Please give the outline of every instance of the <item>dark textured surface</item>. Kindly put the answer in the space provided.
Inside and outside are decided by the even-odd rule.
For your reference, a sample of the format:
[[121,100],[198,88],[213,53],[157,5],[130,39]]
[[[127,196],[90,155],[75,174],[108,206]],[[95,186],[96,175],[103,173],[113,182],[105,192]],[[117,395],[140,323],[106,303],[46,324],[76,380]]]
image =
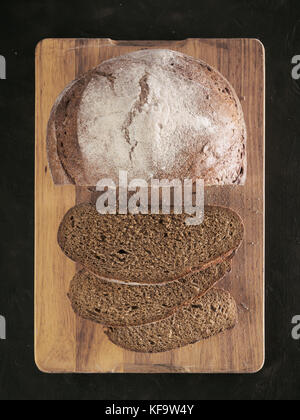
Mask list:
[[[296,0],[209,0],[120,1],[109,0],[87,1],[73,1],[72,5],[58,1],[45,2],[31,1],[7,2],[1,5],[0,24],[0,54],[5,56],[7,61],[7,80],[0,80],[1,176],[1,207],[0,211],[1,249],[0,313],[6,316],[8,333],[7,341],[0,341],[0,399],[247,399],[300,399],[300,341],[291,340],[291,318],[300,312],[300,268],[299,183],[300,121],[299,117],[300,97],[300,82],[291,79],[291,58],[300,52],[300,2]],[[34,47],[44,37],[109,37],[119,39],[184,39],[188,37],[258,37],[266,46],[267,66],[267,192],[266,278],[267,288],[267,305],[266,324],[267,342],[266,365],[259,374],[249,376],[167,375],[77,375],[50,376],[40,373],[34,365],[33,350],[33,213],[34,117]]]

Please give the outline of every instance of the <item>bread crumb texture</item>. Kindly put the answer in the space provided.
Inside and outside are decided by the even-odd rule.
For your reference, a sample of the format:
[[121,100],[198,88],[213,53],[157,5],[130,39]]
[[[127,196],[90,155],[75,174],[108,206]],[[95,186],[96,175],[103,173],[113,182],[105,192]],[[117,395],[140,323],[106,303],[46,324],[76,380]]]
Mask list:
[[183,277],[192,272],[201,270],[222,261],[236,251],[242,242],[244,231],[243,223],[237,213],[228,208],[209,206],[205,207],[205,213],[204,222],[198,226],[186,226],[185,221],[186,215],[100,215],[93,204],[81,204],[68,211],[60,225],[58,233],[58,243],[65,254],[70,258],[98,276],[115,281],[140,284],[153,284],[166,283]]
[[107,337],[115,344],[123,348],[136,352],[153,353],[164,352],[198,342],[204,339],[207,339],[235,326],[237,322],[237,307],[235,302],[228,292],[218,289],[211,289],[207,294],[194,300],[188,305],[178,309],[179,310],[169,318],[146,325],[127,327],[121,327],[117,328],[111,327],[106,330]]
[[231,261],[226,261],[199,272],[191,274],[184,278],[165,285],[150,285],[146,286],[139,285],[133,286],[114,283],[100,278],[84,269],[78,272],[74,277],[70,285],[69,298],[75,313],[84,318],[107,326],[126,326],[146,324],[169,317],[180,306],[203,294],[208,290],[229,272],[231,267]]

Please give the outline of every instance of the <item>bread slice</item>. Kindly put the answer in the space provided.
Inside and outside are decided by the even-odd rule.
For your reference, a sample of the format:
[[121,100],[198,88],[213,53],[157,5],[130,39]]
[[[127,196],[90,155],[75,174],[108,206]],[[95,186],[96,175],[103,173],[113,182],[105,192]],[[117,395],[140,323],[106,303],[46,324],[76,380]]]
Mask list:
[[198,273],[189,274],[186,278],[169,283],[165,285],[137,286],[124,285],[106,281],[84,269],[78,272],[71,281],[69,293],[68,295],[75,313],[84,318],[107,326],[125,326],[140,325],[149,323],[169,317],[178,307],[192,300],[196,297],[202,295],[228,273],[231,268],[231,261],[226,261],[208,268]]
[[134,52],[105,61],[73,82],[60,94],[53,107],[48,125],[47,140],[48,160],[55,183],[71,183],[84,186],[95,186],[100,179],[109,178],[117,182],[120,169],[127,170],[129,179],[136,178],[150,180],[152,176],[159,179],[204,179],[206,185],[233,185],[244,184],[247,170],[246,143],[247,134],[242,107],[235,91],[228,81],[214,68],[202,61],[175,51],[162,49],[148,49]]
[[203,296],[196,299],[187,306],[182,307],[169,318],[159,321],[150,324],[132,327],[121,327],[117,328],[111,327],[106,330],[107,337],[115,344],[125,349],[137,352],[150,353],[164,352],[198,342],[199,340],[207,339],[235,326],[237,322],[237,307],[235,302],[228,292],[218,289],[212,289]]
[[202,270],[225,259],[237,250],[242,241],[244,231],[243,224],[239,216],[231,209],[220,207],[206,207],[204,220],[202,224],[197,226],[189,226],[185,224],[186,215],[100,215],[93,204],[81,204],[69,210],[63,219],[58,232],[58,243],[65,254],[70,258],[98,276],[115,281],[134,284],[157,284],[170,282],[184,277],[191,272]]

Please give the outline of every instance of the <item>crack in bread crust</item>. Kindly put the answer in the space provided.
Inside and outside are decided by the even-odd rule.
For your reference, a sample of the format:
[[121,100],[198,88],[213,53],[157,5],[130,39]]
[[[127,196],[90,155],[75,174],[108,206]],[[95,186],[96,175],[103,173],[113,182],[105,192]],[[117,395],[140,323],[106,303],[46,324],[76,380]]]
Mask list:
[[133,106],[126,119],[122,127],[122,131],[124,132],[124,136],[126,141],[131,147],[129,154],[130,161],[132,162],[132,156],[134,151],[138,144],[138,139],[132,142],[129,129],[132,124],[134,119],[137,114],[142,112],[143,107],[147,102],[149,94],[149,86],[147,82],[148,78],[147,72],[139,81],[140,89],[140,94],[137,100]]

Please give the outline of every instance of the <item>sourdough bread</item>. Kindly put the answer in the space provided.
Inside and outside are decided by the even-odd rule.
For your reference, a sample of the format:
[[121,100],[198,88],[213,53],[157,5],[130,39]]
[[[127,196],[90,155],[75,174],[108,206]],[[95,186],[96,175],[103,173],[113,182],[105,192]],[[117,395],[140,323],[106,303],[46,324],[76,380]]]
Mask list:
[[100,179],[109,178],[118,181],[119,170],[128,171],[129,180],[133,178],[141,178],[148,181],[153,177],[159,179],[204,179],[207,185],[244,184],[246,176],[246,129],[241,105],[235,91],[226,79],[216,70],[204,62],[171,50],[148,49],[135,52],[106,61],[71,83],[58,98],[52,110],[48,126],[47,142],[49,163],[55,183],[71,183],[87,186],[95,186]]
[[228,292],[218,289],[212,289],[203,296],[196,299],[186,306],[181,307],[169,318],[146,325],[115,328],[111,327],[106,330],[107,337],[115,344],[125,349],[137,352],[150,353],[164,352],[198,342],[198,341],[209,338],[235,326],[237,322],[237,307],[235,302]]
[[231,268],[231,262],[227,261],[216,265],[197,273],[190,274],[186,278],[163,285],[142,286],[142,285],[135,286],[112,283],[100,278],[84,269],[78,272],[71,281],[69,293],[68,295],[75,313],[84,318],[101,324],[107,326],[128,326],[146,324],[169,317],[178,307],[192,300],[196,297],[202,295],[206,292],[229,272]]
[[81,204],[69,210],[60,225],[58,233],[58,242],[63,252],[71,259],[98,276],[115,281],[134,284],[154,284],[165,283],[182,278],[192,272],[202,270],[225,259],[235,252],[242,242],[244,230],[240,217],[231,209],[220,207],[206,207],[204,220],[202,224],[197,226],[189,226],[185,224],[186,215],[100,215],[93,204]]

